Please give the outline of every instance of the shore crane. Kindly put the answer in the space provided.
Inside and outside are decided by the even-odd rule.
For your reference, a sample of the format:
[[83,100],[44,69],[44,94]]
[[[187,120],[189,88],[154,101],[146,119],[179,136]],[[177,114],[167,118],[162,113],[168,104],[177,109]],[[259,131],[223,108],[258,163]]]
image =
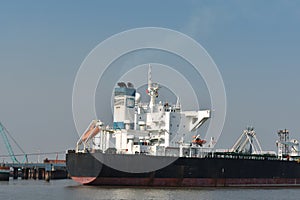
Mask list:
[[26,162],[27,164],[28,160],[27,155],[24,151],[12,136],[9,132],[0,121],[0,133],[2,137],[7,150],[10,157],[13,163],[20,163],[16,157],[13,150],[8,138],[9,136],[10,138],[24,155],[24,161],[23,159],[22,163]]

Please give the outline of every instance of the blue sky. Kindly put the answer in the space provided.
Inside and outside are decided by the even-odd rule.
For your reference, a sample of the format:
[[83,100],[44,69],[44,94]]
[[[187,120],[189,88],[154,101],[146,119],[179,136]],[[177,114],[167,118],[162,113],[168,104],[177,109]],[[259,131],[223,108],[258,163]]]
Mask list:
[[[99,43],[112,35],[129,29],[141,27],[164,27],[179,31],[192,37],[206,49],[217,65],[222,75],[227,95],[227,116],[224,129],[218,145],[221,148],[229,148],[247,124],[254,126],[264,149],[275,149],[276,131],[281,128],[289,128],[293,137],[300,139],[300,126],[299,119],[300,107],[299,80],[300,68],[300,1],[137,1],[2,1],[0,3],[0,120],[10,131],[26,152],[40,152],[61,151],[74,147],[77,137],[72,115],[72,89],[77,71],[86,56]],[[6,150],[0,147],[0,154],[6,154]]]

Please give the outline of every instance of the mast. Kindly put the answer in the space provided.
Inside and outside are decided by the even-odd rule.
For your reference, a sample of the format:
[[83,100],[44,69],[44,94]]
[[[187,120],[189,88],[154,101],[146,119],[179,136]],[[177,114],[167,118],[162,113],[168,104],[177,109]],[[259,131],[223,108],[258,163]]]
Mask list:
[[155,105],[155,101],[158,96],[158,91],[159,87],[157,83],[152,83],[152,69],[150,64],[149,63],[148,74],[148,86],[147,93],[150,97],[150,101],[149,106],[151,112],[153,112],[153,109]]
[[149,63],[148,70],[148,89],[149,91],[152,85],[152,69],[150,64]]

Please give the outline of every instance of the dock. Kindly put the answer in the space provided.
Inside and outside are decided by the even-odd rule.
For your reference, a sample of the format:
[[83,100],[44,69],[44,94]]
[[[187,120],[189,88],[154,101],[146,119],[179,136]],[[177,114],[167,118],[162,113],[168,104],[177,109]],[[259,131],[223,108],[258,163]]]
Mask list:
[[14,170],[12,171],[11,175],[13,179],[17,179],[20,177],[23,179],[36,179],[49,181],[55,179],[64,179],[68,178],[68,173],[66,169],[66,165],[65,160],[51,160],[45,159],[43,163],[10,163],[4,164]]
[[[24,152],[24,151],[21,147],[16,141],[10,133],[4,126],[0,121],[0,135],[1,135],[8,153],[8,155],[0,155],[0,158],[10,158],[12,163],[6,162],[1,163],[1,166],[5,166],[10,168],[10,175],[9,173],[9,169],[5,169],[2,173],[4,173],[3,180],[9,180],[9,175],[13,177],[13,179],[17,179],[20,177],[23,179],[37,179],[49,181],[52,179],[63,179],[68,178],[68,173],[66,169],[66,160],[59,160],[58,157],[59,154],[65,154],[64,150],[63,152],[39,153],[33,153],[29,154]],[[50,154],[56,154],[56,159],[50,161],[47,157],[43,162],[44,163],[39,163],[39,161],[35,163],[28,161],[28,156],[52,155]],[[21,151],[21,154],[15,154],[13,149],[12,143]],[[20,156],[24,157],[23,162],[16,158]]]

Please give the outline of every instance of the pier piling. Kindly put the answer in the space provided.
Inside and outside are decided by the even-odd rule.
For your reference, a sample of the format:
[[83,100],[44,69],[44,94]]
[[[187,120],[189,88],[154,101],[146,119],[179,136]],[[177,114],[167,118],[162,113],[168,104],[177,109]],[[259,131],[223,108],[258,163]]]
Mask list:
[[38,168],[38,179],[40,180],[45,179],[45,169],[43,168]]
[[18,179],[19,173],[18,169],[20,169],[15,167],[13,169],[13,179]]
[[29,168],[22,168],[22,179],[23,179],[27,180],[29,177]]
[[50,181],[51,177],[51,171],[46,171],[45,174],[45,179],[48,183]]

